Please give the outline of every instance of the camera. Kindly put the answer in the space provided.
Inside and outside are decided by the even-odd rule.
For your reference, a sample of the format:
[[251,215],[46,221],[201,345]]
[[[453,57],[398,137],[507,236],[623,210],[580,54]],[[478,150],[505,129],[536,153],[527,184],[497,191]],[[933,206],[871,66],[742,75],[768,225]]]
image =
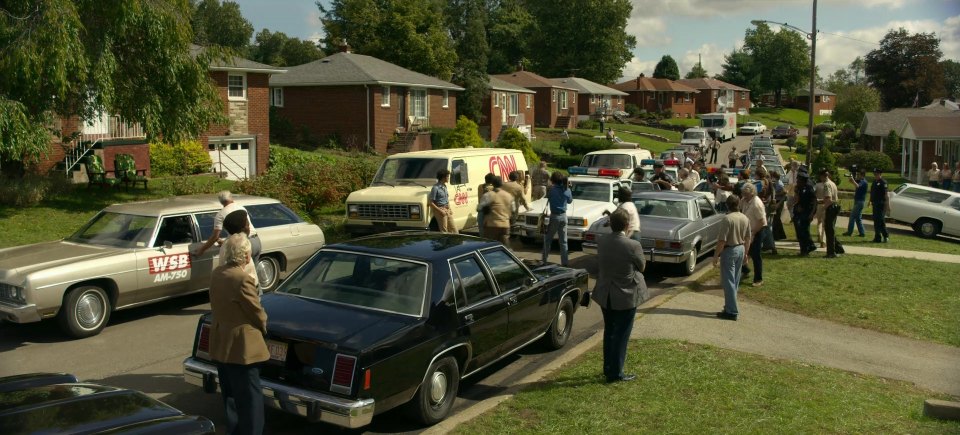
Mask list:
[[852,177],[856,176],[859,172],[859,170],[858,165],[854,164],[849,167],[848,168],[849,173],[847,175],[848,177]]

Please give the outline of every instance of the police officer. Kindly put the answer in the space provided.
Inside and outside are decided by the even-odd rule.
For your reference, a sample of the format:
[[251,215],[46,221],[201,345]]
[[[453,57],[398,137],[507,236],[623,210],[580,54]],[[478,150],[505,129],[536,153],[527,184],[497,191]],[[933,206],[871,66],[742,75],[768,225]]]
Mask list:
[[872,206],[874,227],[875,231],[874,243],[887,242],[889,235],[886,228],[885,221],[885,215],[889,212],[888,189],[887,183],[882,176],[882,170],[876,167],[873,172],[875,177],[871,187],[870,196],[870,205]]
[[808,170],[805,166],[801,166],[798,171],[796,177],[796,183],[793,208],[793,220],[797,237],[800,247],[800,256],[806,256],[817,248],[812,239],[810,233],[809,228],[817,209],[817,198],[813,187],[809,182]]
[[664,164],[658,161],[654,163],[654,170],[655,172],[653,176],[651,176],[650,181],[660,186],[661,190],[671,190],[675,182],[670,175],[664,172]]

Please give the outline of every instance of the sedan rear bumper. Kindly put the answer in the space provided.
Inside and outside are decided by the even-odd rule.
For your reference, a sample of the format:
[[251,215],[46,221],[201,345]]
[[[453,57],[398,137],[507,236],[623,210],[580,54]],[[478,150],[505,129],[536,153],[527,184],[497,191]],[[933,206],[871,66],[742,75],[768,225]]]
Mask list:
[[35,304],[25,305],[11,305],[6,303],[0,302],[0,320],[4,320],[16,323],[26,323],[39,322],[41,317]]
[[[646,260],[655,263],[666,263],[677,264],[682,263],[688,260],[690,252],[657,251],[650,249],[644,249],[644,255]],[[583,251],[596,254],[598,250],[596,242],[584,242],[582,246]]]
[[[370,424],[374,414],[374,399],[355,400],[342,398],[318,392],[282,384],[262,378],[261,383],[265,404],[279,410],[304,417],[313,422],[320,421],[348,428],[358,428]],[[206,388],[213,386],[219,389],[218,369],[212,364],[189,357],[184,360],[184,378],[187,383]]]

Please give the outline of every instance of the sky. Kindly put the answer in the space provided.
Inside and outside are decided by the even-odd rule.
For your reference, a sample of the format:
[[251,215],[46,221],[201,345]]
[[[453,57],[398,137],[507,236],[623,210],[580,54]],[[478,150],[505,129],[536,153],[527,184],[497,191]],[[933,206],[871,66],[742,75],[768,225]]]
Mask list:
[[[753,27],[750,20],[764,20],[789,24],[809,33],[812,28],[812,0],[631,0],[634,7],[626,31],[637,38],[637,46],[633,51],[633,58],[624,66],[623,79],[633,78],[643,73],[649,77],[662,55],[669,55],[676,60],[682,77],[701,59],[709,76],[722,72],[723,57],[743,45],[745,30]],[[817,26],[818,31],[816,61],[820,76],[825,78],[838,69],[847,67],[855,58],[879,47],[879,42],[888,31],[902,27],[913,33],[936,33],[945,59],[960,60],[960,0],[819,0],[817,10]],[[256,33],[265,28],[286,33],[290,37],[318,40],[324,34],[315,0],[234,0],[239,4],[244,17],[252,23]],[[589,25],[589,17],[583,17],[584,25]],[[775,31],[780,26],[770,24]]]

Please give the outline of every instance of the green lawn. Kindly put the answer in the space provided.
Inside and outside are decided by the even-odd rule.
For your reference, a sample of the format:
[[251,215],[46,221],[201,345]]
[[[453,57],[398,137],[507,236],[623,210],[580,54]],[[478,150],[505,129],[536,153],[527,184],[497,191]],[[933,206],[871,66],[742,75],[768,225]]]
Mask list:
[[[808,257],[798,257],[797,251],[781,250],[780,256],[764,255],[764,287],[741,286],[740,295],[768,306],[809,316],[888,333],[960,347],[960,330],[956,326],[960,313],[960,294],[946,284],[945,277],[960,276],[960,264],[946,263],[932,263],[920,260],[856,255],[845,255],[837,259],[828,260],[823,258],[823,248]],[[701,279],[701,283],[716,281],[718,273],[715,269]]]
[[708,346],[668,340],[635,340],[630,346],[625,370],[639,375],[633,382],[605,384],[601,375],[602,352],[599,346],[543,381],[532,385],[490,411],[457,427],[455,434],[612,434],[635,433],[709,434],[769,433],[808,434],[835,433],[888,433],[939,434],[960,432],[960,423],[935,420],[921,416],[922,402],[929,397],[946,397],[917,388],[910,384],[796,362],[772,359]]
[[[764,123],[770,130],[781,124],[791,124],[797,127],[807,127],[809,120],[809,112],[804,110],[789,108],[763,108],[757,107],[750,109],[750,115],[738,117],[738,123],[745,123],[751,121],[758,121]],[[831,119],[831,116],[821,115],[814,116],[814,123],[817,124]]]
[[669,119],[665,119],[660,121],[660,123],[670,125],[678,125],[686,127],[695,127],[700,125],[700,120],[697,118],[692,118],[688,119],[684,118],[673,118]]
[[[918,236],[912,232],[902,232],[888,227],[891,236],[888,243],[878,244],[872,243],[873,233],[871,220],[865,220],[866,237],[858,237],[856,227],[853,236],[843,236],[842,233],[846,232],[846,227],[837,226],[836,232],[842,244],[846,245],[872,248],[941,253],[953,255],[960,255],[960,243],[954,239],[940,237],[935,239],[926,239]],[[786,223],[784,229],[788,240],[796,242],[796,236],[792,223]],[[811,235],[816,243],[817,237],[815,226],[811,226]],[[864,216],[870,216],[866,212]]]
[[660,129],[641,125],[627,124],[609,124],[617,132],[623,131],[649,133],[661,136],[667,139],[671,142],[679,143],[683,134],[677,131]]

